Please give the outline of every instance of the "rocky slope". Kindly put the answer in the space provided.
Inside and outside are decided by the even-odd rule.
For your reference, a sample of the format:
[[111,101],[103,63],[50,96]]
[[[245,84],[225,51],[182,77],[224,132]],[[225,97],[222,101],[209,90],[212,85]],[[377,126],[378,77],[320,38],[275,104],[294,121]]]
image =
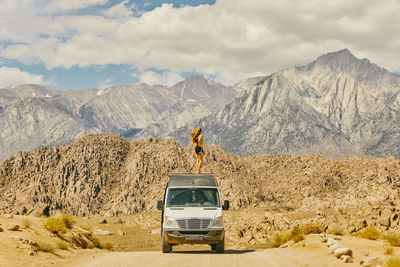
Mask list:
[[365,59],[359,60],[346,49],[324,55],[306,66],[288,68],[258,80],[254,83],[249,82],[233,102],[227,105],[221,110],[181,129],[171,135],[184,145],[189,143],[187,132],[201,124],[205,131],[206,141],[218,144],[229,152],[245,155],[256,153],[289,153],[299,155],[318,153],[333,158],[356,155],[364,155],[382,157],[390,155],[400,157],[400,137],[399,133],[400,109],[400,76],[389,72]]
[[23,85],[8,89],[0,89],[0,125],[5,126],[0,128],[0,160],[21,150],[30,151],[42,145],[59,144],[64,144],[75,140],[79,137],[91,133],[118,133],[128,138],[141,139],[173,131],[180,127],[214,112],[233,99],[237,92],[231,88],[208,80],[201,76],[193,76],[171,87],[166,87],[159,85],[151,86],[144,84],[139,84],[115,86],[99,90],[91,88],[83,90],[57,90],[35,85]]
[[[149,139],[145,141],[128,141],[118,135],[88,135],[69,145],[49,148],[43,147],[31,153],[20,153],[5,160],[0,165],[0,213],[40,214],[47,205],[52,213],[59,211],[78,215],[99,214],[106,215],[131,214],[141,210],[154,210],[156,201],[161,197],[170,172],[193,172],[195,159],[192,147],[181,147],[173,139]],[[249,206],[303,210],[316,214],[319,223],[325,223],[329,219],[342,224],[345,229],[360,229],[367,225],[375,225],[381,229],[399,229],[400,185],[400,161],[392,157],[382,159],[364,158],[348,158],[332,161],[318,155],[301,157],[286,155],[271,155],[259,154],[243,158],[225,152],[216,145],[206,147],[206,154],[203,171],[216,174],[222,193],[222,198],[230,200],[234,209]]]

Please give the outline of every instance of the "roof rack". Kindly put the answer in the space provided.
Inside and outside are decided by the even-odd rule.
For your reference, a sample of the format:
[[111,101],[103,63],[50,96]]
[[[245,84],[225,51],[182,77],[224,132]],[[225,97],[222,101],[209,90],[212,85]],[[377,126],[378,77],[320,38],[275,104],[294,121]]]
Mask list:
[[178,173],[172,173],[170,177],[170,179],[167,186],[169,187],[176,186],[209,186],[216,187],[218,186],[215,178],[214,174],[198,174]]

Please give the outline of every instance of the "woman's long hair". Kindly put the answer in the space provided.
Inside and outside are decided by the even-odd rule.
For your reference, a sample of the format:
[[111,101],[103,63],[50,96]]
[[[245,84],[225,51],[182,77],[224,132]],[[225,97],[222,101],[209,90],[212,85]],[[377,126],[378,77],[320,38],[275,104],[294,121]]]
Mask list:
[[198,138],[202,131],[202,130],[199,126],[197,129],[193,130],[190,134],[192,139],[192,143],[195,144],[199,143],[198,142]]

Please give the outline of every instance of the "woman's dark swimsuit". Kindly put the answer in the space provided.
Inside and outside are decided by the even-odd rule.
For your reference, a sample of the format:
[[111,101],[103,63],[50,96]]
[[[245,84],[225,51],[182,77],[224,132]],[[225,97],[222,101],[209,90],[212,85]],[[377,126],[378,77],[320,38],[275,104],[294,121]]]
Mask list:
[[205,154],[204,150],[203,149],[203,148],[198,145],[196,145],[195,150],[196,154],[199,154],[201,152]]

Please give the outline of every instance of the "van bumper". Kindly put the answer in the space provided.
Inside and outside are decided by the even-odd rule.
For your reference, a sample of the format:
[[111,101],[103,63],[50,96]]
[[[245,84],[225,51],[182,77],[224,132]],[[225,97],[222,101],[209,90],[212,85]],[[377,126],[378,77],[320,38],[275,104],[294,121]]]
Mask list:
[[176,229],[172,230],[164,229],[165,238],[166,242],[170,244],[217,244],[223,239],[224,235],[224,228],[220,229],[217,229],[197,231],[182,230]]

